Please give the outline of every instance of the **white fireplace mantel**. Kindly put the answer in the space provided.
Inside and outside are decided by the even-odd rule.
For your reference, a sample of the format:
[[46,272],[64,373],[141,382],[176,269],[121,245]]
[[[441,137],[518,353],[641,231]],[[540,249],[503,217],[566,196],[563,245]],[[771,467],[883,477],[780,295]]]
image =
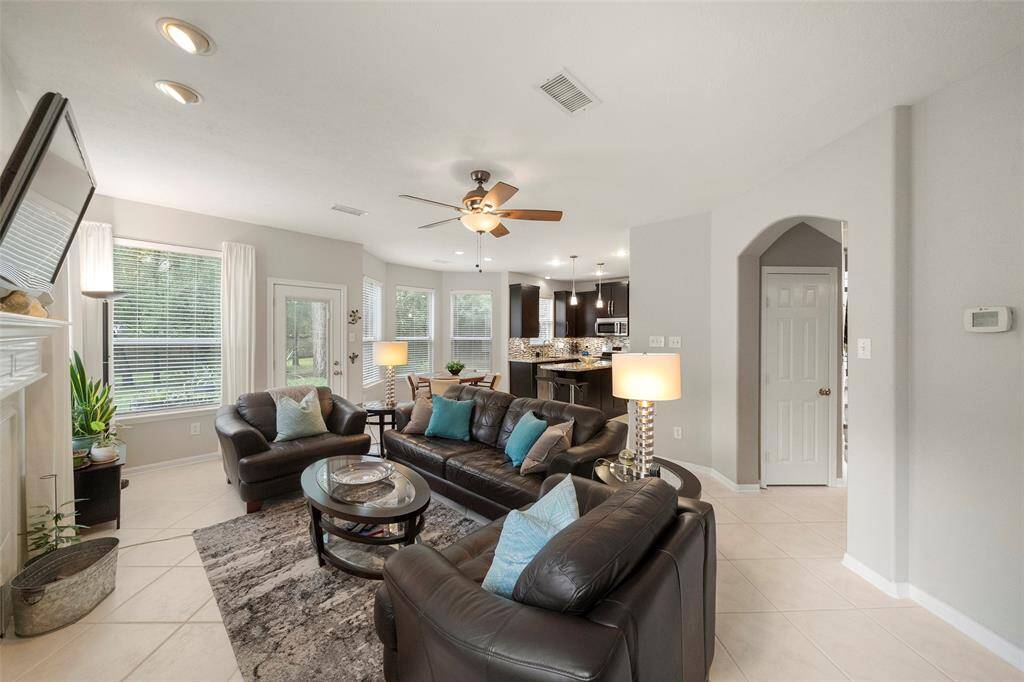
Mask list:
[[[73,473],[71,443],[71,405],[69,379],[70,327],[68,322],[0,312],[0,586],[5,586],[20,569],[27,557],[23,534],[28,516],[35,512],[34,505],[52,506],[53,502],[53,482],[40,480],[41,475],[58,474],[57,504],[73,499]],[[8,607],[4,603],[0,607],[0,634],[4,629]]]

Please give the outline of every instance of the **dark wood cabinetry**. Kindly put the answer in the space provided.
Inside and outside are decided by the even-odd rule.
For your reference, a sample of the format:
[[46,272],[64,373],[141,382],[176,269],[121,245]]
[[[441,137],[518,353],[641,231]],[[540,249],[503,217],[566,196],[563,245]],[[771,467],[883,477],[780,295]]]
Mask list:
[[536,380],[537,368],[537,363],[510,361],[509,366],[509,393],[517,397],[524,397],[537,398]]
[[539,306],[540,290],[538,286],[526,284],[511,284],[509,288],[510,318],[509,327],[509,336],[513,338],[535,338],[539,336]]
[[575,311],[577,336],[582,337],[592,337],[596,335],[595,329],[596,321],[598,317],[598,310],[596,307],[597,291],[577,292],[578,304]]
[[554,337],[559,338],[570,338],[577,337],[576,314],[575,307],[569,305],[569,299],[572,292],[564,291],[558,291],[553,293],[554,309]]
[[602,287],[602,291],[605,302],[605,312],[598,317],[625,318],[629,316],[629,282],[612,282]]

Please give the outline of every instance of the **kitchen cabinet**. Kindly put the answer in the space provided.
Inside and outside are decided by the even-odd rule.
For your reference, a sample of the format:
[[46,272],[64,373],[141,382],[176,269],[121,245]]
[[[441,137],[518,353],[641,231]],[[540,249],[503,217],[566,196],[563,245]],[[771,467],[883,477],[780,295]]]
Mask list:
[[602,287],[602,291],[606,303],[605,308],[606,313],[601,317],[622,318],[629,318],[629,282],[612,282]]
[[596,307],[597,291],[577,292],[578,304],[575,312],[576,328],[576,336],[581,337],[592,337],[596,336],[595,327],[598,316],[598,310]]
[[536,398],[537,394],[536,381],[537,367],[537,363],[510,361],[509,366],[509,392],[514,396],[528,398]]
[[510,318],[509,325],[509,337],[514,338],[535,338],[540,335],[539,324],[539,310],[540,288],[534,285],[524,284],[511,284],[509,288]]
[[554,309],[554,337],[559,338],[572,338],[578,336],[576,324],[576,309],[568,304],[572,292],[564,291],[558,291],[553,293]]

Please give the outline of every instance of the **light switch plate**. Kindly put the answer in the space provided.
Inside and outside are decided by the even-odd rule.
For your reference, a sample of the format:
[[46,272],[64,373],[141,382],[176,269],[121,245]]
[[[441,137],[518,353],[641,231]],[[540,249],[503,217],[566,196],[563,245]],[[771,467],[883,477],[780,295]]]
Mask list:
[[356,339],[356,336],[354,332],[350,332],[348,335],[348,339],[349,343],[355,343]]
[[669,336],[668,339],[668,346],[671,348],[681,348],[681,336]]
[[673,430],[673,435],[675,439],[681,439],[682,437],[682,427],[678,426],[676,426]]
[[665,336],[649,336],[649,347],[654,348],[663,348],[665,345]]
[[872,351],[871,338],[857,338],[857,359],[871,359]]

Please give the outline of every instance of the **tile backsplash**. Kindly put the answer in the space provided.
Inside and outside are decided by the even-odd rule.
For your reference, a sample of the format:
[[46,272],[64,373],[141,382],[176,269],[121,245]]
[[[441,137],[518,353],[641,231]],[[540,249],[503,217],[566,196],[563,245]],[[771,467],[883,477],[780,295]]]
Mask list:
[[539,357],[563,357],[573,355],[573,343],[578,344],[580,352],[586,350],[593,354],[599,354],[612,345],[621,346],[624,352],[629,352],[629,337],[600,338],[582,337],[580,338],[555,338],[549,343],[541,345],[530,345],[530,339],[522,338],[510,338],[508,348],[509,359],[530,359],[536,357],[539,352]]

